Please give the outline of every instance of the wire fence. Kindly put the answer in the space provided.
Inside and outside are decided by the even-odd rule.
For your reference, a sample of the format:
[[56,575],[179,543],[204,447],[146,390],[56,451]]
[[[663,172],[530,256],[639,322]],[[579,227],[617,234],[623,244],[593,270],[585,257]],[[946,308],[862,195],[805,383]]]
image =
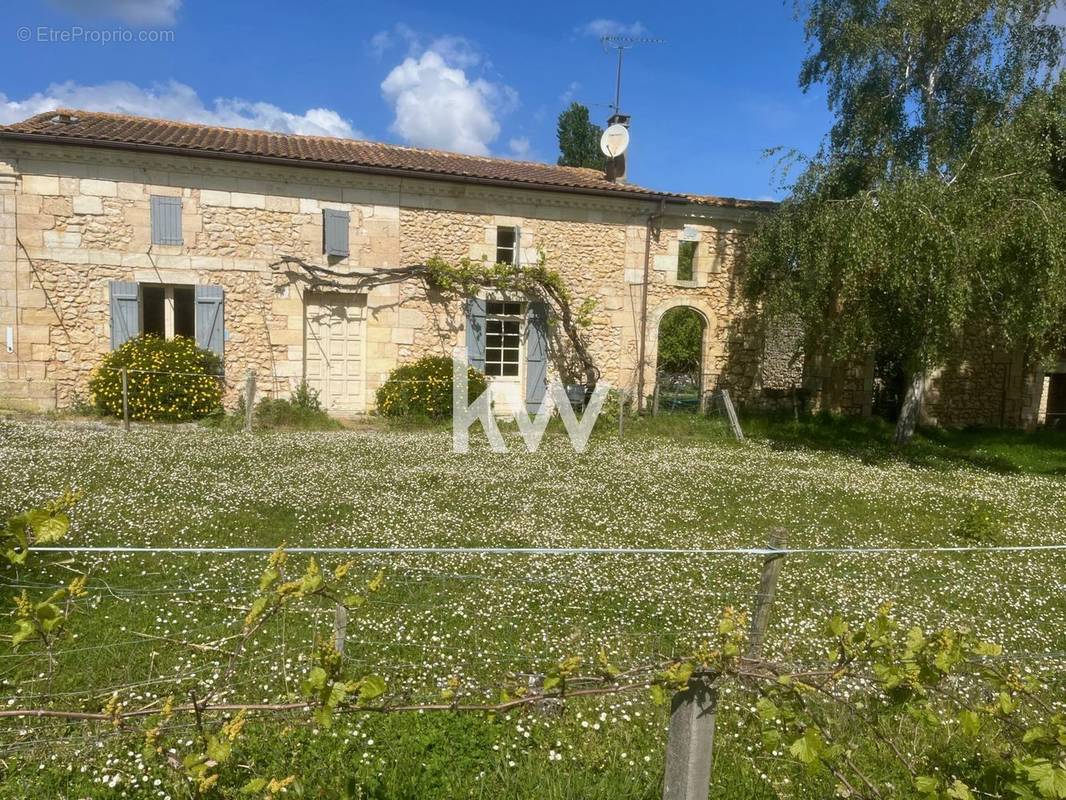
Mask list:
[[[305,607],[287,608],[263,628],[240,658],[237,674],[229,674],[265,556],[276,551],[268,547],[45,546],[32,548],[35,554],[60,558],[64,571],[45,569],[0,580],[0,592],[48,593],[63,586],[71,568],[91,574],[87,593],[70,607],[70,627],[78,636],[51,651],[0,654],[0,757],[24,757],[58,748],[106,748],[141,735],[139,727],[115,727],[98,708],[119,701],[131,724],[157,715],[169,696],[187,708],[184,698],[209,698],[204,708],[305,717],[314,704],[300,693],[321,642],[334,642],[351,674],[380,674],[397,709],[497,708],[501,685],[528,686],[533,693],[552,666],[569,657],[603,651],[632,677],[619,692],[647,687],[646,671],[714,638],[722,607],[752,608],[753,637],[761,605],[774,602],[765,585],[767,563],[815,564],[837,557],[871,565],[871,575],[883,580],[884,565],[933,560],[1042,559],[1066,551],[1066,543],[953,547],[789,547],[773,540],[765,547],[681,548],[570,547],[291,547],[284,551],[303,565],[312,557],[323,559],[322,569],[348,556],[358,559],[351,580],[357,587],[381,564],[389,565],[383,591],[345,614],[345,627],[337,627],[339,602],[328,599]],[[822,612],[820,597],[800,598],[809,571],[776,591],[786,593],[775,623],[762,622],[771,656],[785,659],[792,670],[818,669],[818,644],[804,617]],[[1060,637],[982,657],[991,664],[1016,665],[1056,683],[1066,671],[1066,641]],[[919,607],[939,600],[946,613],[968,587],[951,581],[958,573],[947,569],[941,586],[929,588]],[[733,580],[717,585],[708,580],[722,562],[737,567]],[[198,723],[178,718],[167,724],[171,735],[193,730]],[[752,560],[762,561],[764,571],[756,589]],[[1023,587],[1029,609],[1035,608],[1034,587]],[[860,688],[874,677],[856,672],[853,685]],[[667,745],[667,782],[676,765]],[[690,700],[681,699],[672,714],[685,714]],[[1053,580],[1044,587],[1051,596],[1063,588]],[[456,699],[439,700],[444,689],[456,692]],[[589,683],[589,702],[599,696]],[[697,764],[698,753],[683,756]]]

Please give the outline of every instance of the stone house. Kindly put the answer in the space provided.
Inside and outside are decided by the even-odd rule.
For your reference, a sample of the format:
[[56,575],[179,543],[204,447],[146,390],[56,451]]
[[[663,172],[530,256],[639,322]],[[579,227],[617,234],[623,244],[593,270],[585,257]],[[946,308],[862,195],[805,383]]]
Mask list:
[[[93,112],[57,111],[0,128],[0,332],[0,402],[9,407],[64,408],[87,396],[89,376],[107,352],[138,333],[191,336],[223,357],[229,401],[236,400],[246,371],[254,371],[261,391],[283,397],[305,379],[337,413],[371,411],[376,389],[397,365],[430,353],[445,355],[463,344],[490,378],[496,403],[538,405],[548,373],[568,379],[566,351],[540,323],[538,304],[488,291],[467,299],[437,294],[416,279],[376,286],[367,291],[345,291],[345,281],[436,257],[534,264],[541,258],[561,275],[577,301],[595,300],[585,340],[605,381],[648,396],[654,387],[658,323],[669,309],[687,305],[704,320],[702,378],[704,390],[727,386],[742,400],[755,401],[773,390],[786,391],[802,377],[784,347],[769,358],[759,323],[745,312],[738,285],[745,236],[769,203],[665,193],[611,180],[596,171],[348,140],[237,130]],[[328,270],[335,280],[323,281],[294,264]]]
[[[94,112],[57,110],[0,129],[0,406],[55,410],[87,398],[89,377],[107,352],[138,333],[191,336],[223,357],[229,403],[238,398],[246,371],[255,372],[260,392],[285,397],[305,379],[335,413],[372,411],[376,390],[398,364],[466,345],[473,363],[487,373],[499,411],[521,404],[536,410],[549,375],[578,382],[566,342],[527,298],[486,291],[471,299],[438,294],[416,279],[357,289],[363,278],[438,257],[531,265],[542,259],[560,273],[576,302],[595,301],[584,339],[603,379],[635,396],[649,397],[655,387],[659,322],[672,308],[691,307],[704,323],[700,381],[705,392],[728,387],[741,405],[793,405],[800,386],[813,407],[870,415],[876,382],[873,358],[833,364],[800,357],[801,331],[779,323],[769,329],[741,300],[744,240],[772,203],[652,191],[588,170],[349,140],[228,129]],[[950,425],[1029,426],[1066,419],[1066,360],[1047,372],[1020,355],[975,342],[972,356],[944,366],[934,378],[927,406],[929,421]]]

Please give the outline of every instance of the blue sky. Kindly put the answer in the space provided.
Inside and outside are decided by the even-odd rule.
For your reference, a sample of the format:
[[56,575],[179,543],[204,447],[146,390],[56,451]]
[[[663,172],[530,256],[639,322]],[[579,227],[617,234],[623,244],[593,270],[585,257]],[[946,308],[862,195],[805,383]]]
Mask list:
[[601,48],[596,34],[607,31],[661,37],[667,43],[637,47],[627,53],[622,96],[623,111],[632,115],[630,181],[662,189],[758,198],[781,196],[762,151],[775,145],[814,151],[830,123],[822,92],[803,94],[796,83],[805,43],[789,2],[658,4],[627,2],[580,4],[549,0],[533,3],[259,2],[191,0],[24,0],[5,9],[0,51],[0,122],[8,122],[61,105],[136,113],[228,125],[336,135],[548,161],[556,159],[555,118],[571,97],[590,106],[594,120],[605,121],[614,86],[614,58]]

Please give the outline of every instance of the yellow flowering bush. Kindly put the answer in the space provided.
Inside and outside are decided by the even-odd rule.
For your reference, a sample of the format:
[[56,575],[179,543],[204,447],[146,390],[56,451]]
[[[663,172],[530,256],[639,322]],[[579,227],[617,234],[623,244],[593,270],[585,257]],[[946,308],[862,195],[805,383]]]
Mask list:
[[103,413],[114,416],[122,416],[122,393],[121,368],[127,369],[129,415],[134,420],[184,421],[201,418],[220,408],[223,388],[221,359],[212,352],[199,348],[192,339],[180,336],[167,341],[152,334],[130,339],[119,348],[107,355],[90,380],[89,388],[96,408]]
[[[391,372],[388,379],[376,392],[378,412],[389,417],[409,416],[435,418],[444,418],[451,415],[453,406],[453,367],[451,358],[439,356],[428,356],[408,364],[402,365]],[[468,403],[476,400],[487,387],[485,376],[477,370],[468,367]]]

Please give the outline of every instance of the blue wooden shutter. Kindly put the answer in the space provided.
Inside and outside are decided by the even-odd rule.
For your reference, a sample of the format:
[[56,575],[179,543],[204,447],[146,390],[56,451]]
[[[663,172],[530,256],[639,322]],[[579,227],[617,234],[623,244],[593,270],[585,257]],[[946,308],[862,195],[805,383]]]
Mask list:
[[215,352],[219,357],[223,357],[224,293],[222,287],[210,285],[197,285],[195,289],[195,335],[197,346]]
[[349,212],[330,209],[323,209],[323,241],[324,253],[330,256],[345,257],[349,256]]
[[467,302],[467,317],[466,340],[469,365],[479,371],[484,371],[485,363],[485,335],[486,301],[480,298],[470,298]]
[[139,284],[132,282],[110,281],[110,309],[111,345],[112,349],[117,349],[128,340],[140,334],[139,291]]
[[548,351],[548,305],[542,302],[530,302],[528,308],[526,330],[526,403],[528,413],[533,414],[538,412],[545,396],[547,383]]
[[182,235],[181,216],[182,202],[180,197],[160,196],[150,196],[152,243],[164,245],[181,245],[183,241]]

